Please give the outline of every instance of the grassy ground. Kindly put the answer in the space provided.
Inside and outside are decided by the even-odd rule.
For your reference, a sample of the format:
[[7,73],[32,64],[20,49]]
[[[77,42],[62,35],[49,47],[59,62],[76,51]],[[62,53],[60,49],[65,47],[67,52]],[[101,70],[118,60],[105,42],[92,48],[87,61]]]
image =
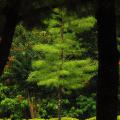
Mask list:
[[[54,118],[46,119],[40,119],[37,118],[33,119],[28,119],[31,120],[58,120],[58,118]],[[77,120],[79,119],[73,118],[63,117],[62,120]],[[12,120],[10,119],[0,119],[1,120]],[[27,119],[22,119],[25,120]]]
[[[28,120],[58,120],[58,118],[43,119],[36,118],[34,119],[27,119]],[[79,119],[73,118],[63,117],[62,120],[77,120]],[[96,120],[96,117],[91,117],[93,118],[85,119],[88,120]],[[10,119],[0,119],[1,120],[12,120]],[[119,115],[117,120],[120,120],[120,116]],[[25,119],[23,119],[23,120],[27,120]]]

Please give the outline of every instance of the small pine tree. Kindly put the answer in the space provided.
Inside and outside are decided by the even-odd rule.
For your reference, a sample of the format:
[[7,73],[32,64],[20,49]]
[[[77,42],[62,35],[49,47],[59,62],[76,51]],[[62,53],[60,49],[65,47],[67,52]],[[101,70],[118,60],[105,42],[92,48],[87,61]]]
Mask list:
[[[58,90],[58,120],[61,120],[61,104],[62,94],[62,89],[66,88],[67,89],[76,89],[84,86],[84,85],[86,81],[90,80],[91,77],[95,75],[96,68],[96,62],[91,60],[90,58],[83,59],[82,56],[84,52],[86,49],[82,47],[76,37],[76,32],[78,28],[81,28],[80,32],[86,31],[93,27],[94,23],[93,21],[87,21],[87,19],[93,19],[90,17],[85,19],[85,18],[78,22],[77,18],[76,17],[72,18],[73,17],[67,15],[66,10],[62,8],[62,10],[57,8],[55,9],[54,9],[50,19],[48,20],[44,20],[44,22],[47,26],[46,31],[41,31],[41,36],[39,41],[38,44],[37,44],[33,46],[33,50],[38,52],[39,54],[39,61],[38,59],[34,61],[32,65],[33,67],[33,71],[29,74],[28,81],[31,82],[36,82],[39,86],[56,87]],[[80,24],[79,22],[80,22],[84,23],[84,27],[83,25],[79,25]],[[73,25],[73,29],[69,28]],[[79,23],[78,26],[76,26],[76,23]]]

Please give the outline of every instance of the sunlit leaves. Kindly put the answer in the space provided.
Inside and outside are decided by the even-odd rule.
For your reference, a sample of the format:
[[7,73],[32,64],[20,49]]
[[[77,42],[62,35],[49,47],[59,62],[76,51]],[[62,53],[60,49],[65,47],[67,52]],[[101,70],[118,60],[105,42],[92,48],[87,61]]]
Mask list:
[[73,21],[71,21],[71,25],[72,29],[76,31],[77,32],[81,32],[79,33],[84,32],[86,32],[91,30],[94,26],[96,22],[96,19],[94,17],[90,16],[85,18],[79,19],[77,19]]
[[38,70],[36,69],[41,69],[45,66],[46,62],[43,60],[36,60],[38,61],[34,61],[32,64],[33,69]]
[[[60,85],[64,88],[76,89],[79,88],[84,87],[85,81],[89,81],[96,73],[97,67],[97,62],[94,61],[90,58],[85,58],[83,59],[82,57],[87,48],[83,47],[77,38],[76,34],[79,33],[81,34],[83,32],[90,31],[94,26],[96,22],[95,18],[90,16],[83,18],[77,18],[79,17],[73,15],[73,17],[67,15],[66,11],[64,9],[61,13],[61,9],[55,8],[52,13],[50,18],[48,19],[43,20],[44,24],[46,24],[47,28],[43,31],[37,30],[33,33],[36,35],[36,39],[39,39],[39,41],[35,46],[34,44],[33,49],[35,52],[39,52],[40,59],[33,61],[32,65],[33,67],[33,72],[30,73],[27,81],[32,82],[34,82],[38,84],[38,86],[57,87]],[[64,24],[61,27],[61,17],[63,17]],[[62,38],[61,32],[63,26],[63,36]],[[45,41],[45,39],[48,35],[50,37],[46,39]],[[50,40],[49,43],[47,40]]]
[[38,44],[40,45],[36,45],[32,48],[34,49],[32,50],[45,52],[52,53],[58,53],[60,51],[58,49],[53,46],[46,44]]

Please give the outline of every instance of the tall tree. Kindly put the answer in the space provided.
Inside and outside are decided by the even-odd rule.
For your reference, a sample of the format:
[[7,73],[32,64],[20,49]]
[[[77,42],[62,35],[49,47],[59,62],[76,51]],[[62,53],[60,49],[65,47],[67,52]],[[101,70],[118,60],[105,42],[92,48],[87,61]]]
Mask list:
[[101,3],[101,0],[97,0],[97,8],[98,6],[97,12],[98,30],[98,41],[99,59],[99,68],[98,72],[97,91],[97,120],[117,120],[117,103],[118,97],[117,99],[118,85],[118,53],[117,49],[116,32],[116,27],[115,22],[116,24],[115,13],[115,1],[113,0],[103,0]]
[[84,59],[83,55],[87,49],[81,45],[81,44],[76,35],[77,32],[82,34],[83,32],[88,31],[93,27],[95,23],[95,19],[93,17],[79,18],[75,15],[72,16],[68,15],[64,8],[61,10],[57,8],[53,10],[53,13],[51,13],[51,17],[48,19],[43,21],[46,25],[47,26],[46,31],[42,31],[37,35],[41,35],[41,36],[38,41],[39,41],[33,48],[33,50],[40,54],[38,56],[39,60],[35,61],[33,61],[33,70],[30,74],[28,78],[29,83],[30,82],[34,82],[38,84],[38,86],[46,86],[50,88],[53,87],[57,89],[58,89],[58,116],[59,120],[61,120],[61,100],[64,93],[63,94],[63,89],[73,89],[82,88],[87,81],[89,81],[92,76],[95,75],[96,67],[96,62],[91,60],[89,57],[85,58]]

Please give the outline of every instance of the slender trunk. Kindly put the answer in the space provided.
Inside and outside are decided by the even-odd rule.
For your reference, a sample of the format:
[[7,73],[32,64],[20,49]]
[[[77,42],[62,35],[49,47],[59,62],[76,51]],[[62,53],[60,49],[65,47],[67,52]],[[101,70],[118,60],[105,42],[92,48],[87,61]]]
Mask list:
[[28,101],[30,113],[32,119],[33,119],[37,117],[37,106],[35,100],[36,99],[31,99],[30,94],[29,96],[29,91],[28,94]]
[[[61,104],[62,96],[62,87],[63,86],[59,85],[58,90],[58,120],[61,120],[61,106],[62,102]],[[64,40],[64,27],[63,14],[62,16],[63,9],[60,10],[61,14],[61,23],[60,21],[61,27],[61,42],[63,46]],[[64,69],[63,68],[64,60],[64,48],[61,48],[61,52],[60,57],[61,61],[60,70]]]
[[59,86],[58,91],[58,120],[61,120],[61,86]]
[[4,67],[8,59],[8,57],[10,50],[11,46],[14,33],[15,29],[16,26],[18,22],[18,18],[16,13],[13,11],[11,12],[10,12],[6,15],[6,19],[4,28],[1,35],[0,36],[0,75],[2,74]]
[[102,0],[104,1],[98,0],[97,18],[98,26],[98,42],[99,60],[98,76],[97,87],[97,120],[117,120],[117,105],[118,97],[117,99],[118,87],[118,81],[119,77],[118,70],[118,53],[117,49],[116,32],[116,27],[115,22],[116,24],[115,15],[115,4],[114,0]]

